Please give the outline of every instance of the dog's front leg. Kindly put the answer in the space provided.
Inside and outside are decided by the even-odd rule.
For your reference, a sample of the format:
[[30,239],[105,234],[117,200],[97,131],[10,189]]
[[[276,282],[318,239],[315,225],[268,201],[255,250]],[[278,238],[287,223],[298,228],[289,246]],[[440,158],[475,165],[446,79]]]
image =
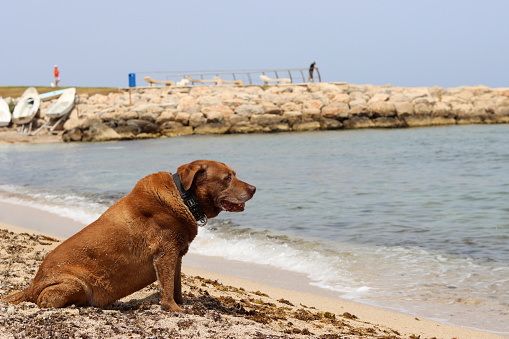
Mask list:
[[182,304],[183,302],[182,292],[181,285],[181,272],[182,256],[179,256],[178,259],[175,272],[174,283],[174,299],[177,304]]
[[160,298],[162,306],[166,309],[174,312],[183,310],[176,304],[174,297],[175,278],[177,267],[180,262],[178,252],[170,248],[166,248],[160,252],[159,256],[154,259],[154,264],[160,286]]

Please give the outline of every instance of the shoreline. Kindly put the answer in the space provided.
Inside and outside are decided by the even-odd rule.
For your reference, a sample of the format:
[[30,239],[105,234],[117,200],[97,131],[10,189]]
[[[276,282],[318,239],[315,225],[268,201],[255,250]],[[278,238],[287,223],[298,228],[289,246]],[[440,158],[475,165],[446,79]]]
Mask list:
[[[207,257],[211,262],[203,261],[201,267],[197,264],[186,265],[187,254],[184,258],[183,273],[187,276],[198,276],[211,281],[216,281],[225,286],[233,286],[238,289],[242,288],[246,291],[260,291],[265,295],[269,295],[271,300],[278,300],[282,299],[290,301],[294,305],[304,305],[308,307],[335,314],[354,314],[360,323],[379,326],[385,329],[392,329],[406,338],[412,335],[418,336],[444,338],[504,338],[503,336],[490,332],[483,332],[472,329],[444,324],[430,320],[371,306],[336,298],[332,298],[312,293],[293,291],[291,286],[285,286],[281,288],[253,281],[235,276],[235,271],[239,269],[238,266],[226,274],[217,273],[208,268],[214,260]],[[45,234],[58,237],[58,240],[64,240],[68,235],[76,233],[74,229],[69,229],[69,224],[78,222],[43,211],[32,208],[0,202],[0,229],[6,229],[16,233]],[[33,220],[37,220],[39,227],[33,231]],[[189,259],[201,257],[195,254],[189,254]],[[54,225],[52,231],[47,230],[47,225]],[[30,280],[35,273],[25,278]],[[1,307],[6,307],[6,303],[0,303]]]

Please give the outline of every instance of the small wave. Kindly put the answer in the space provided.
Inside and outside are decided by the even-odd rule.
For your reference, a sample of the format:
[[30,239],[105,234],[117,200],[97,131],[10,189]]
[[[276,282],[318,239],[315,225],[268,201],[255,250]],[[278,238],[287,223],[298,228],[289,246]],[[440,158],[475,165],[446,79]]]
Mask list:
[[17,205],[28,206],[68,218],[86,225],[97,219],[108,207],[105,203],[97,202],[97,197],[88,197],[70,193],[61,193],[57,191],[50,191],[29,187],[9,185],[0,185],[0,201]]

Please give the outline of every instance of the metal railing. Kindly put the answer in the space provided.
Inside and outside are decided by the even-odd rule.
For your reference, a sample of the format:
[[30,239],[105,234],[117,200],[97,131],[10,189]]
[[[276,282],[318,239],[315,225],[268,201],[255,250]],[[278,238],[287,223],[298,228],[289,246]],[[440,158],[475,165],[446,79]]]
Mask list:
[[[136,72],[137,82],[141,83],[145,82],[150,85],[144,78],[148,76],[154,80],[156,85],[165,82],[169,83],[173,82],[178,85],[188,84],[213,85],[221,80],[225,83],[233,83],[247,85],[261,85],[269,83],[307,83],[309,80],[309,68],[295,68],[293,69],[268,69],[246,70],[204,70],[182,71],[168,71]],[[321,76],[318,69],[314,68],[314,79],[321,83]]]

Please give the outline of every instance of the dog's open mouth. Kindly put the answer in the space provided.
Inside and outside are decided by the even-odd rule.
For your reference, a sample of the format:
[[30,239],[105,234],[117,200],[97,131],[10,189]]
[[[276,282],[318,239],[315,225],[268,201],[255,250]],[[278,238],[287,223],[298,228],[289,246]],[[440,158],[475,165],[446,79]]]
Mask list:
[[234,203],[226,200],[222,200],[221,203],[221,205],[225,211],[232,212],[240,212],[244,211],[245,207],[245,203]]

